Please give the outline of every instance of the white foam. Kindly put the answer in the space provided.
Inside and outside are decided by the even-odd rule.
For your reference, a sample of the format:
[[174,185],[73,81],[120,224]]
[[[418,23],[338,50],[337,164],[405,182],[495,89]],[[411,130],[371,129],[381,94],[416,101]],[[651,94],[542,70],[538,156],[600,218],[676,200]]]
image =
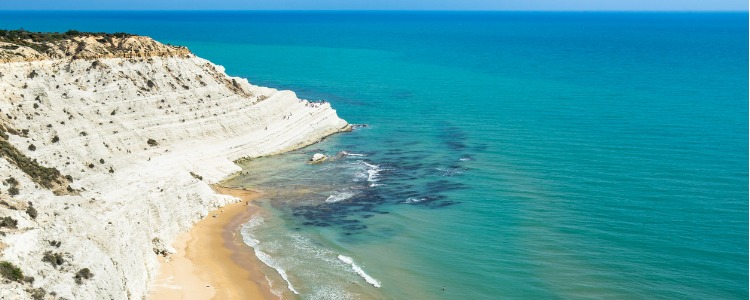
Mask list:
[[263,224],[264,223],[264,219],[261,215],[256,213],[242,226],[245,227],[247,231],[248,230],[255,228]]
[[468,161],[472,159],[468,157],[464,157],[459,159],[461,161]]
[[299,295],[299,292],[297,292],[289,280],[286,271],[278,265],[278,263],[269,255],[261,251],[256,249],[255,251],[256,257],[268,266],[276,270],[277,272],[287,284],[288,289],[295,294]]
[[361,162],[369,168],[366,172],[368,176],[367,179],[368,182],[377,182],[379,179],[379,174],[382,169],[377,165],[367,163],[367,162],[363,161]]
[[341,153],[348,156],[365,157],[366,155],[364,154],[352,153],[345,151],[341,151]]
[[409,197],[408,199],[403,202],[408,203],[418,203],[423,201],[427,199],[423,197],[424,198]]
[[325,201],[327,203],[333,203],[342,201],[350,198],[355,195],[354,194],[353,192],[349,191],[340,191],[342,192],[337,192],[329,196]]
[[354,262],[352,258],[347,256],[342,255],[338,255],[338,259],[347,264],[351,266],[354,271],[367,282],[377,288],[381,288],[381,283],[377,280],[365,273],[363,269],[361,268],[355,263]]
[[259,247],[260,241],[250,236],[250,231],[255,228],[264,223],[264,219],[258,214],[252,216],[250,220],[243,225],[241,232],[243,238],[243,242],[253,248],[255,254],[258,259],[266,265],[274,269],[282,278],[286,283],[289,290],[295,294],[300,294],[295,289],[289,280],[286,271],[269,255],[260,250]]

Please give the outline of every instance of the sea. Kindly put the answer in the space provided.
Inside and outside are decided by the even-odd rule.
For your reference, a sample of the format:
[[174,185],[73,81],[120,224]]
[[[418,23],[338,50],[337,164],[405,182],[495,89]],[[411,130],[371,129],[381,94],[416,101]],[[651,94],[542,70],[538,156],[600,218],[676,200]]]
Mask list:
[[[253,84],[295,91],[303,99],[329,101],[343,119],[362,126],[290,153],[241,162],[244,172],[225,184],[263,190],[259,213],[238,229],[260,260],[274,293],[286,298],[313,299],[740,299],[748,297],[748,13],[577,12],[414,12],[268,11],[118,12],[90,11],[48,12],[0,11],[0,28],[36,31],[86,31],[127,32],[150,36],[162,42],[186,46],[199,56],[224,66],[230,75],[248,78]],[[311,165],[306,162],[315,152],[331,156],[327,162]]]

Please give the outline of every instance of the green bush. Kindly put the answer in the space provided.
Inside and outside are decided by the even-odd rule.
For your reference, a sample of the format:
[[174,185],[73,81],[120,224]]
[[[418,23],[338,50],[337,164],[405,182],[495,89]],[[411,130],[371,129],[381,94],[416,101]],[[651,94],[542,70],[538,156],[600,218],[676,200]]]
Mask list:
[[8,189],[8,194],[12,195],[10,196],[15,196],[19,194],[20,193],[19,189],[15,186],[13,186]]
[[148,145],[154,147],[152,146],[156,146],[158,145],[157,141],[156,141],[153,139],[148,139],[147,142]]
[[14,281],[20,282],[22,281],[24,277],[22,271],[17,267],[11,263],[6,261],[2,261],[1,263],[0,261],[0,275],[9,280]]

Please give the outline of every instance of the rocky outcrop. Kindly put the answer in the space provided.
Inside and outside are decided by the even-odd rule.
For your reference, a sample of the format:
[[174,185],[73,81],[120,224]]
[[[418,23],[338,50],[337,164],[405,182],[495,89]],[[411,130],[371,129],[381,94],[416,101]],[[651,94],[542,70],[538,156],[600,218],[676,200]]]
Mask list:
[[163,45],[145,37],[111,37],[107,42],[91,36],[56,42],[41,52],[26,46],[3,50],[0,65],[0,139],[28,160],[44,168],[56,169],[62,179],[55,187],[69,186],[72,192],[58,192],[46,186],[7,157],[0,158],[0,219],[7,217],[17,222],[14,228],[0,226],[0,259],[20,268],[27,280],[0,279],[0,299],[26,299],[42,291],[69,299],[141,299],[147,294],[147,281],[155,275],[157,266],[156,253],[168,252],[172,240],[211,210],[237,199],[214,193],[209,185],[241,169],[232,162],[240,158],[270,155],[306,146],[334,133],[348,129],[348,124],[326,103],[313,103],[297,98],[294,93],[251,85],[245,79],[228,77],[222,67],[195,56],[184,48]]

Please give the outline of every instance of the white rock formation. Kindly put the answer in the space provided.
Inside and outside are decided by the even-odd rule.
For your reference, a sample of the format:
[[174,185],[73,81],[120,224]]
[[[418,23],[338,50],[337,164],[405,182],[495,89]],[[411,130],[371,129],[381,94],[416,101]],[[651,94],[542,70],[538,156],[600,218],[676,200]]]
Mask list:
[[311,157],[310,162],[310,163],[314,164],[319,163],[325,161],[328,157],[325,155],[320,153],[316,153]]
[[[8,205],[0,205],[0,217],[9,216],[18,221],[18,229],[1,228],[6,234],[0,237],[0,261],[8,261],[20,267],[25,275],[36,278],[32,284],[0,280],[0,299],[28,299],[28,289],[41,287],[68,299],[141,299],[147,294],[147,281],[154,276],[158,266],[155,251],[166,251],[174,238],[212,210],[238,199],[213,193],[210,185],[241,169],[232,162],[241,158],[271,155],[305,146],[349,127],[329,105],[298,99],[294,93],[251,85],[245,79],[228,77],[221,68],[184,50],[177,54],[128,58],[107,55],[94,59],[51,58],[32,53],[24,59],[0,63],[0,125],[19,134],[9,134],[8,141],[23,154],[72,178],[71,186],[80,193],[57,196],[37,183],[10,160],[0,157],[0,181],[13,177],[19,182],[20,195],[14,196],[1,195]],[[64,254],[65,263],[56,269],[41,260],[46,250]],[[74,282],[74,273],[88,267],[95,276],[79,285]],[[22,208],[31,201],[39,214],[34,220]],[[2,194],[6,194],[10,185],[1,185]],[[51,241],[61,241],[60,247],[51,246]]]

